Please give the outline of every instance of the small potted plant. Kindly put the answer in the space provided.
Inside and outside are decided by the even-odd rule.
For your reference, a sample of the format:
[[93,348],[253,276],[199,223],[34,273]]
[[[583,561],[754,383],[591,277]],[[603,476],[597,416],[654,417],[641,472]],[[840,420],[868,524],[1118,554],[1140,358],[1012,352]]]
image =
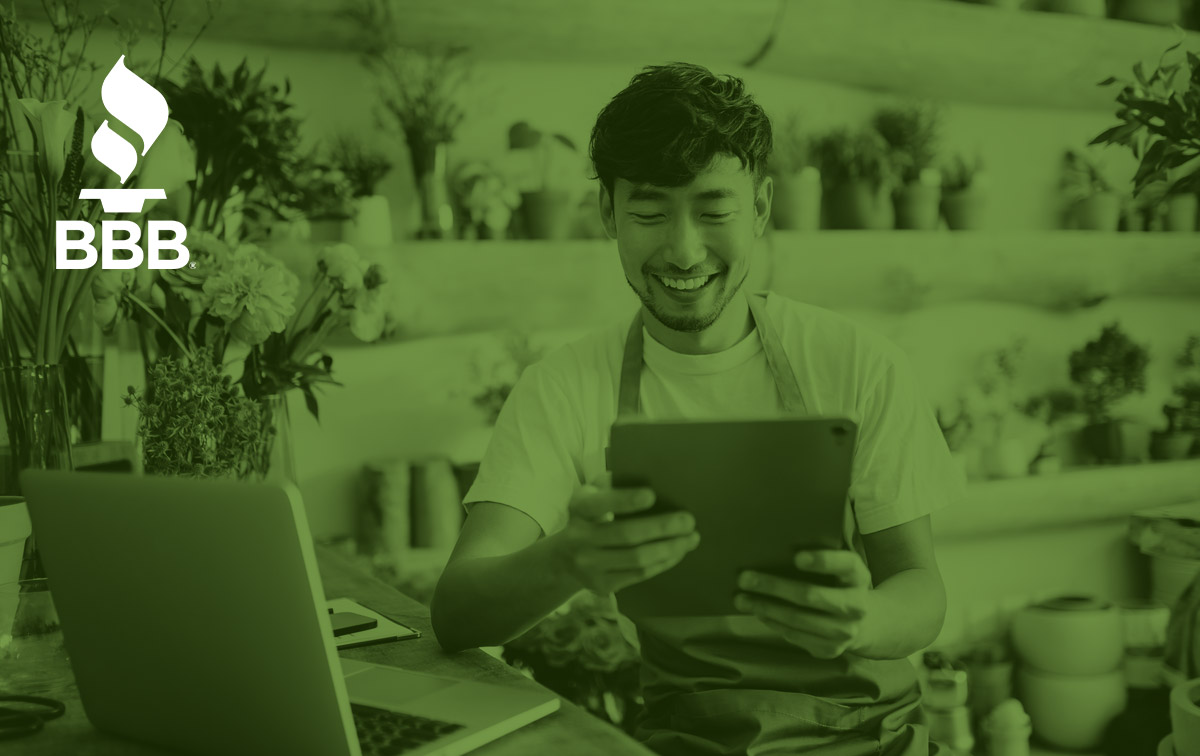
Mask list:
[[1200,58],[1188,51],[1183,59],[1167,64],[1165,59],[1181,45],[1177,43],[1165,50],[1154,70],[1147,74],[1140,62],[1133,66],[1134,79],[1109,78],[1099,83],[1105,87],[1119,82],[1123,86],[1116,98],[1119,107],[1116,113],[1121,123],[1107,129],[1092,140],[1091,144],[1120,145],[1129,148],[1139,163],[1134,179],[1134,193],[1136,197],[1165,204],[1163,225],[1166,230],[1189,232],[1197,228],[1197,193],[1200,189],[1200,140],[1193,125],[1200,120]]
[[898,173],[899,183],[894,193],[895,213],[895,226],[900,229],[933,230],[938,226],[941,189],[941,174],[933,167],[936,157],[936,148],[939,137],[939,114],[932,106],[911,105],[903,107],[882,109],[874,116],[873,125],[889,146],[892,162]]
[[949,229],[973,231],[983,228],[986,203],[986,182],[983,172],[983,162],[981,157],[976,156],[970,160],[959,152],[943,165],[941,171],[941,212]]
[[525,122],[516,122],[509,130],[509,150],[502,160],[502,171],[507,181],[519,190],[521,201],[518,211],[519,235],[525,238],[560,240],[568,238],[576,218],[577,200],[586,174],[583,160],[574,142],[562,134],[546,135]]
[[814,153],[823,181],[823,211],[826,227],[837,229],[862,229],[881,230],[894,228],[894,210],[890,194],[894,183],[893,169],[886,142],[873,128],[855,130],[840,128],[820,138],[815,144]]
[[1192,335],[1187,341],[1176,363],[1184,372],[1183,380],[1175,386],[1172,397],[1162,408],[1168,424],[1166,430],[1156,430],[1151,435],[1151,457],[1155,459],[1185,459],[1194,447],[1197,437],[1200,433],[1200,336]]
[[222,375],[212,358],[211,352],[205,346],[189,357],[166,357],[159,359],[150,372],[150,388],[146,391],[137,391],[131,385],[125,398],[125,406],[135,406],[139,412],[137,437],[142,449],[145,473],[151,474],[196,477],[223,477],[244,478],[254,474],[264,441],[263,416],[260,404],[246,397],[228,375]]
[[821,175],[813,160],[811,138],[803,129],[798,117],[794,113],[777,133],[768,171],[773,180],[772,220],[775,228],[781,230],[811,231],[820,229],[821,213]]
[[1113,404],[1131,394],[1145,392],[1145,373],[1148,360],[1148,351],[1122,331],[1116,322],[1103,328],[1101,335],[1070,355],[1069,362],[1069,379],[1079,388],[1081,401],[1089,422],[1082,430],[1085,446],[1096,460],[1102,462],[1129,462],[1143,460],[1146,450],[1131,423],[1113,416]]
[[515,211],[520,205],[521,201],[519,193],[509,185],[501,174],[486,162],[472,161],[460,165],[453,174],[452,187],[461,220],[463,238],[469,240],[505,239]]
[[1058,388],[1030,397],[1022,408],[1023,413],[1041,422],[1049,429],[1049,435],[1030,468],[1037,474],[1052,473],[1065,468],[1079,465],[1087,456],[1081,446],[1079,429],[1085,421],[1081,413],[1078,395],[1071,390]]
[[290,191],[280,197],[281,214],[307,223],[309,229],[308,238],[315,242],[342,242],[344,225],[352,216],[352,187],[346,175],[329,161],[314,154],[300,160],[293,168]]
[[1062,187],[1068,207],[1068,225],[1077,229],[1114,232],[1118,229],[1120,218],[1121,198],[1105,176],[1098,163],[1082,151],[1069,150],[1064,154]]
[[360,140],[347,134],[341,134],[334,140],[329,161],[348,179],[351,196],[351,220],[347,225],[344,235],[349,243],[360,247],[381,246],[392,242],[392,231],[390,210],[387,198],[377,193],[377,185],[392,168],[392,162],[380,151],[369,148]]

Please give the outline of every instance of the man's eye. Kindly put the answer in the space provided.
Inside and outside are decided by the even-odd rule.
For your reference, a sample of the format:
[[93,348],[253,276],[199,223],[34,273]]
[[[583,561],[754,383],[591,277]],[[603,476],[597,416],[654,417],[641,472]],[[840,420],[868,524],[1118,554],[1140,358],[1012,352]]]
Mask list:
[[703,217],[708,220],[716,220],[718,221],[727,219],[732,216],[732,212],[726,213],[712,213],[704,214]]
[[657,214],[653,215],[637,214],[631,214],[634,219],[640,222],[654,222],[661,220],[662,216]]

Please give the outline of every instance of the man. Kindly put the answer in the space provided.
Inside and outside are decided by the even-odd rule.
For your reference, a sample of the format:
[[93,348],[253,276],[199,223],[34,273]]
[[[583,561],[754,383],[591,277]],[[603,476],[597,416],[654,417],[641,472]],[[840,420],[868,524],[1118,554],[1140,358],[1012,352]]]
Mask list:
[[[604,448],[617,413],[638,411],[651,418],[753,417],[791,412],[851,417],[859,424],[845,549],[796,554],[797,579],[745,574],[730,617],[636,619],[647,710],[637,736],[660,754],[741,754],[816,753],[840,756],[937,753],[921,723],[915,672],[907,657],[933,642],[944,620],[945,598],[931,543],[929,513],[952,498],[959,480],[937,426],[899,349],[832,312],[771,295],[766,298],[742,290],[756,245],[769,219],[773,187],[764,170],[772,145],[770,121],[735,77],[717,77],[698,65],[678,64],[646,68],[601,111],[592,133],[591,154],[600,183],[600,212],[608,235],[616,239],[625,276],[642,303],[637,319],[560,349],[526,370],[503,408],[477,480],[466,498],[468,518],[433,599],[432,618],[438,639],[447,650],[501,644],[521,634],[581,589],[608,594],[673,567],[702,537],[685,512],[617,520],[612,515],[651,507],[653,491],[613,489],[606,484]],[[800,570],[831,575],[830,587],[799,580]]]

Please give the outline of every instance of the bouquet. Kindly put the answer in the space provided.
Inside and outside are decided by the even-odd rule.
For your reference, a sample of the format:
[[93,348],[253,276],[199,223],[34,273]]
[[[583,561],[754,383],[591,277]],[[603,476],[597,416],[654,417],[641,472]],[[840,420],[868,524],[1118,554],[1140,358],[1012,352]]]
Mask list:
[[620,633],[617,614],[611,597],[602,598],[584,591],[520,637],[504,646],[504,659],[555,692],[613,724],[630,726],[641,703],[639,695],[639,658],[637,652]]

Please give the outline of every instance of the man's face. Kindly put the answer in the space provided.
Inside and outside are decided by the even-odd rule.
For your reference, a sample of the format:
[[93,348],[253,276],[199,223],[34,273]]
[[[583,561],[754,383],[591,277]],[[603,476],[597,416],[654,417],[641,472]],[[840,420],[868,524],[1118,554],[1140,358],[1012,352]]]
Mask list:
[[617,177],[611,199],[601,190],[601,212],[608,234],[616,238],[626,278],[647,309],[657,320],[675,331],[700,332],[712,325],[742,285],[749,271],[752,249],[768,218],[772,189],[770,179],[766,177],[756,193],[752,176],[734,156],[720,155],[691,184],[677,188],[637,184]]

